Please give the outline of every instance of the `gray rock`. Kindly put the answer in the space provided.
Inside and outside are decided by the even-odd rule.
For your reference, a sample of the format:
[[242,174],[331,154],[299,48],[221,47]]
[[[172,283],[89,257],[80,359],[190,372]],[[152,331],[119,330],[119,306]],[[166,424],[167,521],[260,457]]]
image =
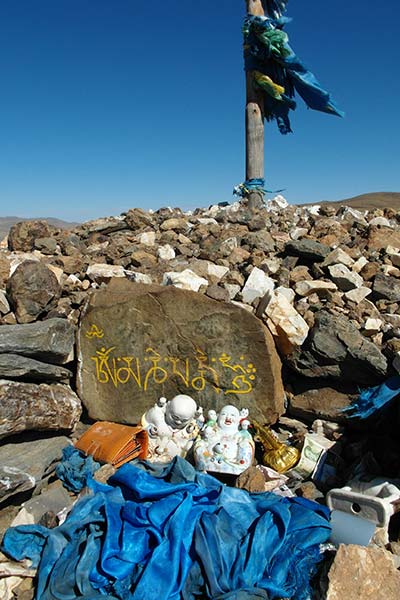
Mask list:
[[2,379],[0,383],[0,439],[27,430],[55,430],[72,429],[79,419],[81,414],[81,404],[79,398],[68,386],[59,384],[38,384],[10,381]]
[[393,302],[397,302],[400,301],[400,279],[390,276],[378,273],[374,280],[373,287],[374,297],[378,299],[382,299],[389,300]]
[[295,241],[297,240],[290,241],[285,244],[285,253],[290,255],[299,256],[307,260],[318,262],[322,262],[330,254],[330,247],[326,245],[316,241],[308,239],[303,239]]
[[375,345],[364,337],[348,319],[342,316],[334,316],[325,311],[321,311],[315,315],[315,324],[302,348],[298,349],[287,359],[289,364],[300,374],[310,377],[334,378],[351,382],[356,381],[361,384],[372,385],[386,375],[387,369],[387,360]]
[[56,364],[62,364],[72,359],[72,355],[74,344],[74,327],[67,319],[54,318],[30,324],[25,324],[9,325],[0,327],[0,353],[4,353],[19,354],[39,360]]
[[43,382],[54,381],[68,381],[72,376],[72,372],[65,368],[41,362],[30,358],[15,354],[0,354],[0,378],[17,379],[23,379],[26,381],[39,381]]
[[105,290],[98,290],[91,297],[82,317],[79,333],[78,393],[92,418],[137,423],[145,411],[161,396],[171,398],[179,393],[190,394],[204,409],[211,408],[217,410],[229,403],[248,408],[252,416],[270,422],[283,412],[283,390],[281,378],[281,364],[271,336],[259,319],[232,304],[215,301],[196,293],[178,289],[172,286],[146,286],[122,280],[113,280]]
[[50,310],[56,307],[59,298],[61,294],[61,288],[54,273],[43,264],[35,261],[24,261],[17,268],[7,282],[7,294],[11,305],[14,311],[18,323],[30,323],[41,317],[45,316]]
[[44,254],[46,255],[50,255],[55,253],[57,249],[57,242],[54,238],[48,237],[43,237],[41,238],[37,238],[34,243],[35,248],[40,251]]
[[52,438],[34,441],[19,443],[9,443],[0,447],[0,503],[4,502],[7,498],[20,492],[34,488],[43,477],[53,471],[55,467],[55,463],[61,459],[62,449],[70,443],[69,438],[62,436]]

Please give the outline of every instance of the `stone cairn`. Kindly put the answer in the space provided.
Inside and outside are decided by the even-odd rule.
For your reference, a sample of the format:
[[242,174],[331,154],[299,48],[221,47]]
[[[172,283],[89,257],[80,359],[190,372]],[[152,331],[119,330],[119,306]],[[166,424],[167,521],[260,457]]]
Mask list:
[[[400,412],[396,406],[389,423],[378,423],[373,433],[347,422],[341,410],[356,398],[360,388],[373,386],[400,372],[400,213],[389,208],[363,212],[344,206],[289,206],[280,198],[266,203],[263,208],[251,210],[242,202],[186,212],[164,207],[154,212],[134,208],[116,217],[99,218],[70,230],[59,230],[43,221],[20,222],[12,227],[0,250],[0,527],[2,533],[18,514],[22,502],[34,521],[49,525],[57,512],[73,501],[54,477],[54,468],[66,443],[77,438],[90,420],[77,383],[78,364],[75,343],[80,318],[91,292],[105,287],[117,278],[145,285],[172,286],[240,307],[262,322],[272,336],[281,361],[286,413],[266,416],[281,440],[299,441],[308,430],[322,432],[340,448],[345,481],[362,454],[372,451],[383,472],[399,477],[399,447],[392,443],[391,433],[398,433]],[[359,574],[360,588],[345,591],[344,582],[358,566],[368,564],[368,579],[376,579],[387,600],[397,597],[400,543],[375,540],[375,545],[365,549],[350,545],[338,553],[320,598],[350,597],[354,599],[367,595],[365,577]],[[32,579],[26,578],[3,596],[28,600],[33,597]],[[322,499],[327,490],[318,488],[312,482],[299,482],[295,493],[314,499]],[[40,513],[37,500],[46,491],[50,499]],[[386,570],[383,580],[380,565]],[[0,555],[0,592],[2,583]]]

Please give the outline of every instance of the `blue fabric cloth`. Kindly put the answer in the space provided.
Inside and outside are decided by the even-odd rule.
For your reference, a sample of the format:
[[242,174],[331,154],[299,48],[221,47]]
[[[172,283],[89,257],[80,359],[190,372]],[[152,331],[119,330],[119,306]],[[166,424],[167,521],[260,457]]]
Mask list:
[[393,399],[400,394],[400,376],[394,376],[381,385],[363,390],[360,394],[356,402],[344,408],[343,410],[349,418],[355,418],[366,419],[387,404]]
[[88,483],[88,482],[96,471],[100,468],[100,464],[94,460],[92,456],[86,456],[73,446],[69,445],[63,449],[62,458],[61,462],[57,465],[56,470],[57,475],[67,489],[76,493],[80,492]]
[[[243,28],[244,38],[245,71],[257,71],[267,76],[276,84],[284,88],[284,92],[277,98],[265,92],[264,97],[264,106],[265,118],[269,120],[276,119],[281,134],[286,134],[292,131],[289,116],[289,112],[297,107],[294,98],[296,91],[309,108],[339,116],[345,115],[336,106],[328,92],[324,90],[312,72],[308,70],[289,45],[287,35],[282,30],[288,19],[284,18],[273,18],[248,15]],[[279,10],[274,16],[281,16]],[[273,9],[266,14],[274,14]]]
[[193,600],[197,598],[230,599],[290,597],[302,600],[307,597],[310,577],[321,558],[318,546],[330,537],[329,510],[315,503],[299,498],[284,498],[270,493],[250,494],[243,490],[227,487],[209,475],[198,473],[183,459],[178,458],[165,467],[124,464],[106,485],[88,481],[94,495],[84,497],[77,503],[64,523],[57,528],[49,530],[38,525],[24,526],[9,529],[4,536],[3,551],[18,561],[26,556],[39,566],[36,600],[67,600],[104,598],[124,600]]

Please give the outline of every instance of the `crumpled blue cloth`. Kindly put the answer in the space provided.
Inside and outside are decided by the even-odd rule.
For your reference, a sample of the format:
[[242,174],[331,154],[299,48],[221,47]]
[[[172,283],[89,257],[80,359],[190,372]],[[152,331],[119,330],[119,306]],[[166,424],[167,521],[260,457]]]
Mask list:
[[381,385],[363,390],[359,395],[358,399],[352,404],[344,408],[342,412],[345,412],[349,418],[355,418],[366,419],[388,403],[394,398],[400,394],[400,376],[395,376],[390,378]]
[[69,445],[64,448],[62,452],[62,461],[57,465],[56,470],[57,477],[61,480],[66,488],[71,491],[78,493],[86,486],[93,475],[100,467],[100,464],[94,460],[92,456],[86,456],[73,446]]
[[247,598],[265,598],[288,597],[303,600],[307,597],[310,578],[322,557],[318,547],[330,537],[329,510],[315,503],[299,498],[284,498],[270,493],[250,494],[246,491],[225,486],[210,475],[199,473],[183,459],[177,458],[166,466],[124,464],[109,480],[109,485],[88,481],[93,494],[79,500],[62,526],[50,530],[38,525],[19,526],[8,530],[3,538],[3,551],[15,559],[30,558],[38,569],[37,600],[115,599],[122,600],[193,600],[200,598],[243,600]]

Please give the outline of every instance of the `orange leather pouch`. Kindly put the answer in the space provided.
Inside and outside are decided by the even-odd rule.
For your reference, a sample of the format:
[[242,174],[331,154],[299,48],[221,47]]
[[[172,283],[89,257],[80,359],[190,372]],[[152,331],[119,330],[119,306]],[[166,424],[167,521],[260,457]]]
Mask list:
[[75,444],[76,448],[82,451],[87,455],[91,455],[97,461],[111,464],[117,468],[123,464],[136,458],[145,459],[147,455],[148,441],[147,432],[140,426],[131,426],[119,424],[112,422],[101,421],[93,424],[79,439]]

